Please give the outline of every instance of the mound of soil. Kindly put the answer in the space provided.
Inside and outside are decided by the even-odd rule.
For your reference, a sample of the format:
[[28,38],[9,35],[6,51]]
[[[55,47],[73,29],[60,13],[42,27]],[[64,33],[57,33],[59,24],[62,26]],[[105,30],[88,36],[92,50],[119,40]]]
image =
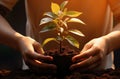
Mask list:
[[75,50],[68,48],[70,47],[62,47],[61,51],[60,51],[57,49],[50,50],[45,52],[45,55],[49,55],[53,57],[53,61],[49,62],[51,61],[46,61],[44,62],[55,64],[57,66],[57,70],[55,71],[57,71],[57,75],[59,76],[63,76],[71,74],[71,71],[69,69],[70,65],[72,65],[73,64],[72,59],[73,56],[79,53],[77,52],[79,51],[73,51]]

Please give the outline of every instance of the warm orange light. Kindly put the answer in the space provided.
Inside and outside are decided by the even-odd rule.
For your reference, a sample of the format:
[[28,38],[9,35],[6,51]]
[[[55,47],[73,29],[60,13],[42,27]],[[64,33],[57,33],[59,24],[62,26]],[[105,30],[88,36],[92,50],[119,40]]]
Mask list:
[[43,63],[37,60],[34,61],[40,64]]

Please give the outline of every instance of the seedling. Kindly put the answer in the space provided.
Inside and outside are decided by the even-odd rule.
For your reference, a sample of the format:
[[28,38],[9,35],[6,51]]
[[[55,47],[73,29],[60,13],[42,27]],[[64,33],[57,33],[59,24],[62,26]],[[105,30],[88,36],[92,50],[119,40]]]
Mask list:
[[77,48],[79,48],[79,43],[74,37],[69,34],[71,33],[79,36],[83,36],[84,38],[84,35],[80,30],[76,29],[70,29],[68,25],[68,23],[73,22],[77,23],[86,24],[83,21],[77,18],[79,16],[83,13],[82,12],[74,11],[68,11],[68,8],[67,10],[66,6],[68,3],[68,1],[65,1],[63,2],[59,5],[60,4],[54,3],[52,1],[51,6],[51,12],[46,12],[42,15],[44,15],[44,19],[43,17],[40,22],[40,26],[43,25],[45,25],[40,32],[41,33],[47,32],[50,31],[55,31],[57,32],[56,37],[47,38],[43,41],[42,46],[46,45],[48,42],[53,41],[57,42],[59,44],[60,48],[60,52],[62,52],[61,47],[62,49],[62,43],[65,39],[66,40],[72,45]]

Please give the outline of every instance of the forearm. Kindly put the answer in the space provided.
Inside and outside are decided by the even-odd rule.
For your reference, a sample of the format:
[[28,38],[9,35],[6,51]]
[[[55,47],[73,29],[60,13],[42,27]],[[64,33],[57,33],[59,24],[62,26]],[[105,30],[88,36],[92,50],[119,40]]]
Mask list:
[[116,25],[112,31],[108,34],[102,37],[105,37],[107,40],[109,46],[107,47],[109,47],[109,51],[110,51],[120,48],[120,23]]
[[16,45],[18,44],[18,40],[23,37],[24,37],[24,36],[20,34],[11,28],[10,24],[4,19],[5,18],[0,15],[0,43],[5,44],[14,48],[18,47]]

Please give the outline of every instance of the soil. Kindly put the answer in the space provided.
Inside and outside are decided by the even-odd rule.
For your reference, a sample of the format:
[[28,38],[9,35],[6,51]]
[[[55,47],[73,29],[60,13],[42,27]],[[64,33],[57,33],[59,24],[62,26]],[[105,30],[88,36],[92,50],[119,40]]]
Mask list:
[[55,64],[57,67],[57,71],[56,69],[57,73],[56,72],[57,76],[61,76],[59,77],[71,74],[71,71],[69,69],[70,65],[72,65],[73,64],[72,59],[73,56],[79,53],[77,52],[79,51],[75,51],[71,49],[68,47],[62,47],[61,51],[60,51],[57,49],[53,49],[45,52],[45,55],[49,55],[53,57],[53,61],[52,62],[48,62],[46,61],[44,62]]
[[14,70],[6,70],[4,69],[0,70],[0,79],[120,79],[120,68],[118,69],[109,69],[97,71],[90,71],[84,72],[74,71],[70,71],[69,68],[71,64],[73,64],[71,60],[72,56],[76,55],[77,53],[78,55],[78,52],[65,47],[64,49],[63,47],[61,52],[57,52],[59,51],[57,49],[46,51],[45,55],[48,55],[53,56],[54,60],[52,62],[48,61],[44,61],[44,62],[56,64],[57,66],[57,71],[56,69],[57,73],[56,74],[52,74],[52,72],[48,73],[37,73],[30,69],[28,70],[20,70],[22,69]]
[[120,79],[120,69],[108,69],[99,71],[87,72],[82,73],[78,72],[72,72],[72,73],[61,78],[55,75],[51,75],[47,74],[42,75],[34,73],[30,70],[16,70],[12,71],[6,70],[1,70],[0,73],[0,79]]

